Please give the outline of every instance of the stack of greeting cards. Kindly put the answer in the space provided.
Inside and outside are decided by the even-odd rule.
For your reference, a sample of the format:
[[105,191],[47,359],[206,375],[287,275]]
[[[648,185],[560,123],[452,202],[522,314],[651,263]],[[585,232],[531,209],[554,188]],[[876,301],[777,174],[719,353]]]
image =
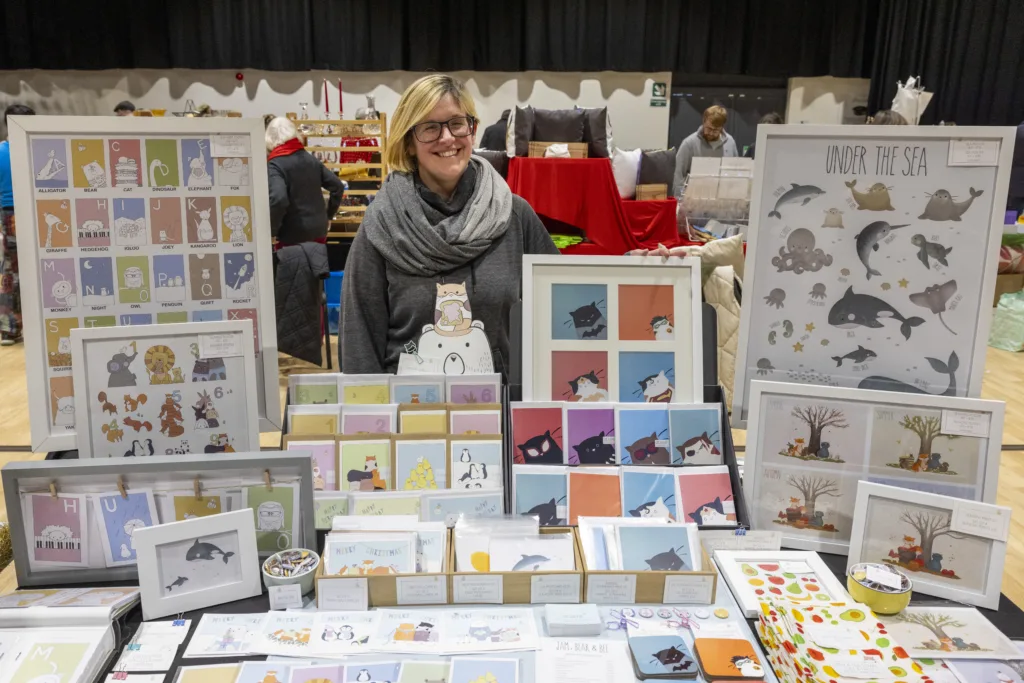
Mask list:
[[[324,574],[356,575],[361,574],[436,573],[443,572],[448,550],[448,530],[443,522],[424,522],[412,515],[380,515],[360,517],[338,517],[333,521],[332,532],[328,534],[324,555],[325,565]],[[362,541],[367,537],[385,542],[387,547],[404,550],[409,539],[413,541],[412,556],[412,568],[399,571],[390,571],[391,563],[379,562],[369,565],[363,557],[362,565],[353,567],[347,565],[348,560],[356,556],[351,553],[370,553],[377,557],[384,557],[376,553],[386,546],[373,544],[367,546]],[[408,567],[405,552],[391,556],[396,559],[395,567]],[[346,566],[348,571],[330,571]],[[371,571],[358,571],[368,567]]]
[[674,523],[664,518],[640,519],[609,517],[579,517],[579,531],[582,549],[588,570],[645,571],[701,571],[703,565],[697,525],[692,523]]
[[94,681],[99,677],[116,644],[112,625],[108,624],[101,626],[66,628],[56,628],[52,626],[11,630],[0,630],[0,680],[16,682],[49,682]]
[[44,626],[104,626],[127,612],[139,601],[140,594],[137,587],[108,587],[103,588],[53,589],[23,589],[0,597],[0,628]]
[[464,518],[455,525],[454,537],[457,572],[574,571],[576,566],[572,534],[540,534],[536,517],[502,518]]

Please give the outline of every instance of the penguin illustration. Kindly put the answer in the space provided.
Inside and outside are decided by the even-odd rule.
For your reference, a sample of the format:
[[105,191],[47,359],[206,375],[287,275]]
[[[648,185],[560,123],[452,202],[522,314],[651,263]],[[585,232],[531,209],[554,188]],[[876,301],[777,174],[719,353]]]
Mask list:
[[468,448],[464,448],[461,453],[460,460],[463,463],[467,463],[471,462],[471,456]]
[[367,669],[361,669],[358,673],[355,680],[358,682],[367,682],[371,680],[369,672]]

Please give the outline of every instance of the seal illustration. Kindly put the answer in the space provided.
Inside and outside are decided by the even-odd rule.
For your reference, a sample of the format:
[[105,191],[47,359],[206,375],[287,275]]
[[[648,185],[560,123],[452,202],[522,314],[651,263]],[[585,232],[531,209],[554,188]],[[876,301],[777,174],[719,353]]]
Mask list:
[[895,210],[891,203],[889,192],[889,188],[883,183],[876,183],[869,188],[867,192],[863,193],[858,191],[855,187],[857,181],[853,180],[845,183],[851,190],[854,201],[857,203],[859,210],[883,211],[890,211]]
[[918,218],[936,221],[960,221],[962,216],[969,208],[975,199],[983,194],[983,190],[975,190],[972,186],[969,191],[970,197],[964,201],[958,202],[954,201],[954,197],[945,189],[940,189],[932,194],[923,212]]

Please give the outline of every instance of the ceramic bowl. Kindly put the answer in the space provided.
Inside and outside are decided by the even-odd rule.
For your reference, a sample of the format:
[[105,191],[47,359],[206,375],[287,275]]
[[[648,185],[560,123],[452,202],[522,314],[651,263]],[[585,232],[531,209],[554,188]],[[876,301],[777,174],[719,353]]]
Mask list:
[[301,586],[302,594],[305,595],[312,591],[314,586],[314,577],[320,562],[320,557],[315,551],[303,549],[303,552],[307,552],[314,556],[317,560],[306,572],[289,576],[275,576],[268,573],[266,569],[269,563],[280,555],[285,552],[292,552],[292,550],[284,551],[271,556],[261,565],[261,569],[265,586],[269,589],[270,587],[297,584]]
[[[876,614],[887,615],[896,614],[908,606],[912,593],[912,581],[900,570],[887,564],[865,563],[858,563],[849,568],[847,578],[847,589],[853,599],[871,608]],[[903,587],[898,590],[868,582],[866,578],[869,567],[898,576]]]

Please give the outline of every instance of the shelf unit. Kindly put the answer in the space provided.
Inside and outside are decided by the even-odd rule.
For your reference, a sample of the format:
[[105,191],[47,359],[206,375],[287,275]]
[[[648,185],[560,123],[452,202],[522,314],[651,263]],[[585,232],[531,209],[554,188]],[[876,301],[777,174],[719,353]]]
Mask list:
[[[305,149],[319,158],[336,152],[339,161],[324,161],[324,165],[348,182],[372,183],[376,187],[352,189],[346,191],[345,197],[373,196],[380,190],[388,172],[384,157],[387,140],[387,115],[381,112],[378,119],[352,120],[297,120],[296,124],[307,139],[314,139],[318,142],[328,142],[328,144],[308,145]],[[327,237],[352,237],[357,231],[367,207],[342,205],[331,222]],[[341,162],[340,157],[347,152],[379,155],[381,162]],[[341,145],[343,138],[375,138],[378,146]],[[337,144],[329,144],[333,140],[337,140]],[[369,171],[378,171],[373,176]]]

